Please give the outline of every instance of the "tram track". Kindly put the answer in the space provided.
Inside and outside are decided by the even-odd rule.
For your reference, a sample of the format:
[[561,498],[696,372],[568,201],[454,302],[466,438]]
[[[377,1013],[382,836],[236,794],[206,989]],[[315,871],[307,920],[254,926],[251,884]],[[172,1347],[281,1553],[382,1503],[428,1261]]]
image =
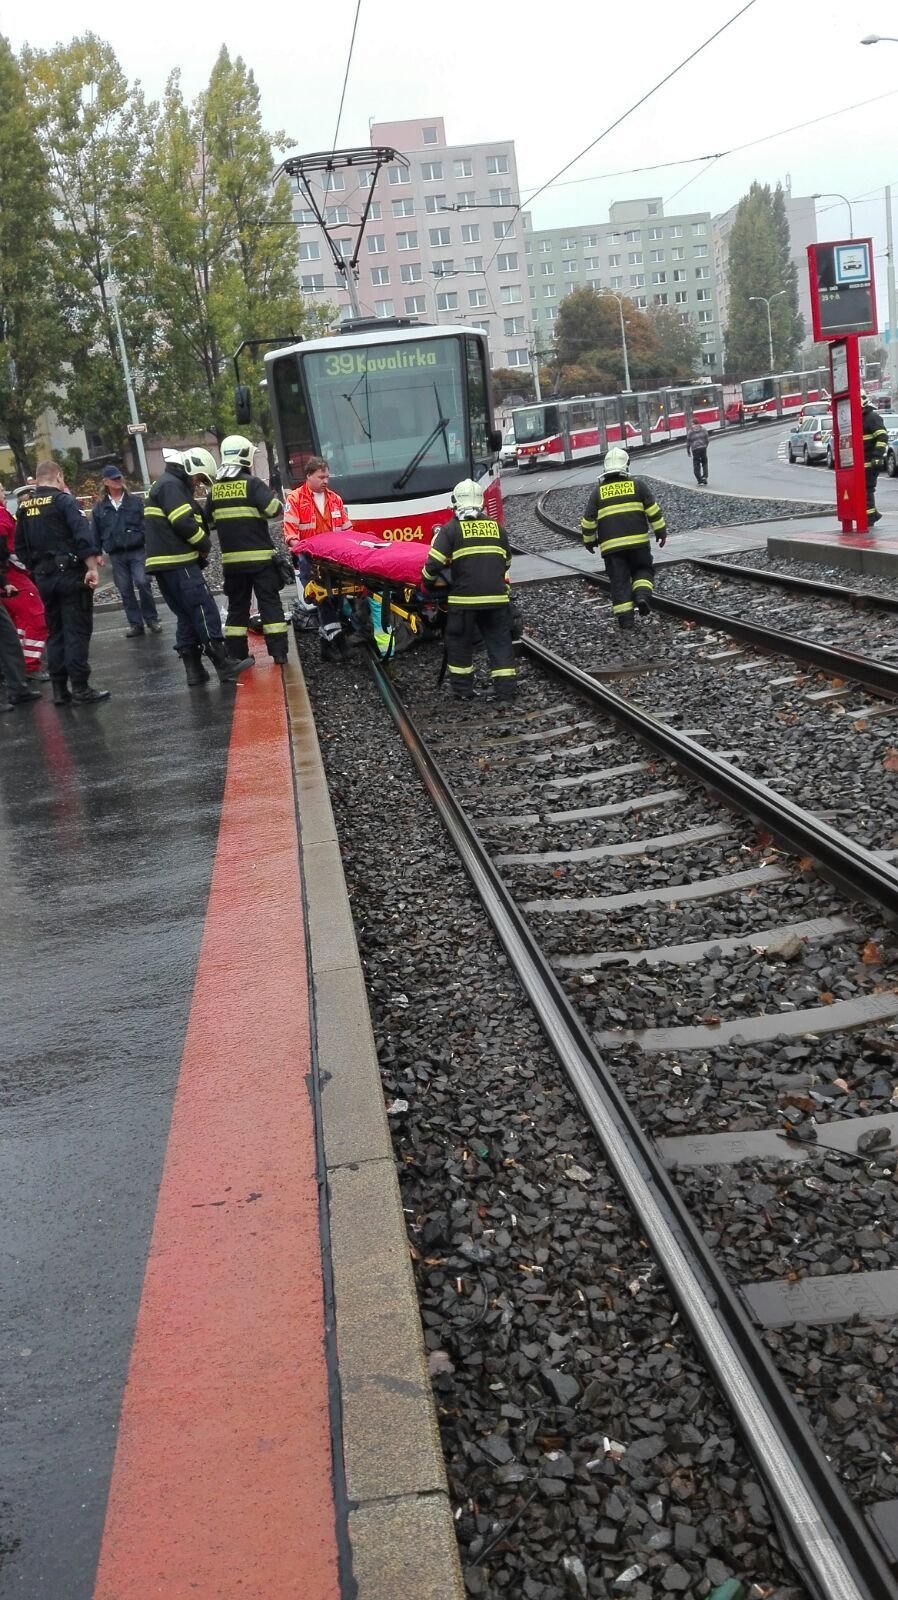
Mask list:
[[[549,1041],[561,1059],[643,1228],[650,1234],[679,1304],[738,1417],[770,1496],[786,1546],[814,1596],[884,1596],[894,1591],[895,1572],[827,1465],[778,1376],[738,1289],[726,1281],[684,1205],[677,1185],[596,1048],[596,1035],[563,986],[630,957],[641,967],[707,961],[714,939],[698,949],[662,947],[650,961],[645,950],[588,952],[552,960],[543,950],[532,920],[557,916],[561,900],[590,923],[590,938],[628,895],[571,896],[572,874],[595,874],[693,847],[720,833],[712,821],[641,837],[642,813],[670,804],[670,780],[651,772],[651,792],[618,794],[617,782],[633,785],[647,764],[618,759],[596,770],[595,750],[621,736],[596,727],[591,731],[566,703],[546,705],[549,724],[507,734],[493,721],[484,749],[475,734],[450,785],[385,674],[377,668],[378,687]],[[739,769],[733,762],[650,716],[533,641],[525,641],[526,652],[576,702],[585,703],[702,784],[705,790],[777,835],[808,864],[808,856],[854,899],[865,897],[877,915],[893,915],[898,905],[898,871]],[[812,1018],[777,1012],[761,1036],[775,1042],[779,1029],[801,1040],[816,1026],[838,1034],[837,1017],[831,1012],[820,1022],[817,1007]],[[664,1063],[679,1048],[675,1038],[647,1043],[615,1028],[598,1031],[603,1052],[623,1045]],[[887,1026],[898,1010],[894,995],[870,988],[866,1021],[849,1000],[845,1027]],[[744,1016],[728,1026],[719,1016],[690,1035],[684,1050],[712,1050],[748,1025]],[[845,936],[838,917],[808,922],[793,939],[827,942]],[[527,809],[536,765],[552,769],[539,783],[554,797],[551,808]],[[615,810],[637,837],[608,845],[604,831]],[[514,750],[530,753],[516,784],[501,756]],[[565,786],[572,798],[602,798],[603,805],[555,810]],[[498,807],[498,813],[472,823],[463,806],[466,787],[475,797],[475,810]],[[701,852],[679,891],[687,904],[697,882]],[[530,899],[539,878],[555,885],[546,903]],[[487,850],[477,832],[499,832],[498,849]],[[454,749],[444,719],[438,719],[442,751]],[[765,934],[755,929],[742,946],[762,950]],[[540,850],[521,850],[519,834],[530,832]],[[583,831],[601,830],[602,844],[583,842]],[[733,873],[724,874],[723,895],[731,895]]]

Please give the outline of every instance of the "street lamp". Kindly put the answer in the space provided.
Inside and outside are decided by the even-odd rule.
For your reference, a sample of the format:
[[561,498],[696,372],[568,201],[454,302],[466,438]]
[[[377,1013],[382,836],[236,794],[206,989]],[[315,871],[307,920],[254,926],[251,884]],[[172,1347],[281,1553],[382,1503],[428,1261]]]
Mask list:
[[784,289],[776,292],[771,297],[753,296],[748,297],[751,302],[760,302],[765,304],[767,317],[770,371],[772,375],[774,371],[774,359],[771,316],[770,308],[772,299],[788,292]]
[[630,393],[631,389],[625,321],[623,311],[623,297],[608,289],[601,289],[600,294],[608,295],[616,300],[619,307],[620,327],[622,343],[624,370],[624,393]]
[[873,45],[882,42],[898,42],[898,37],[892,36],[883,36],[871,34],[864,37],[860,40],[861,44],[866,45]]
[[[112,307],[122,368],[124,377],[132,425],[139,427],[139,417],[131,371],[124,339],[119,311],[117,291],[112,273],[111,246],[107,245],[102,252],[108,268],[106,287]],[[151,482],[148,469],[142,436],[136,430],[133,436],[144,489],[149,490]]]
[[845,203],[848,210],[849,220],[849,231],[850,237],[854,237],[852,205],[850,200],[844,195],[838,192],[827,192],[825,193],[815,193],[810,197],[814,200],[821,198],[837,198],[841,200]]

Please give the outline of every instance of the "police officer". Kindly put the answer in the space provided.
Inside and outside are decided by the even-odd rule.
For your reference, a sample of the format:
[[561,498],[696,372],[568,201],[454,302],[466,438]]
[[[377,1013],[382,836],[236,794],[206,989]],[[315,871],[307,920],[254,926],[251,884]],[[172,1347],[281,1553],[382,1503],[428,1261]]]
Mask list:
[[47,662],[55,704],[89,704],[107,700],[110,692],[90,687],[89,647],[93,622],[93,602],[102,558],[89,523],[72,495],[65,488],[62,471],[54,461],[46,461],[37,465],[34,488],[18,511],[14,553],[34,579],[43,602],[48,629]]
[[862,390],[860,396],[862,413],[867,519],[869,527],[881,520],[881,513],[876,509],[875,498],[878,475],[885,463],[888,451],[888,434],[881,415],[872,405],[866,392]]
[[448,616],[445,633],[447,665],[452,694],[458,699],[471,700],[474,692],[473,646],[477,629],[485,643],[497,700],[509,701],[514,697],[516,683],[508,575],[511,558],[506,533],[497,521],[483,515],[484,493],[474,480],[463,480],[452,490],[451,501],[455,515],[435,531],[422,573],[423,584],[448,583]]
[[666,544],[666,524],[662,513],[646,483],[642,479],[629,476],[629,454],[623,447],[611,446],[605,454],[602,476],[590,494],[580,526],[586,549],[595,551],[597,543],[610,579],[613,614],[621,628],[633,628],[636,608],[643,614],[649,613],[654,571],[650,534],[654,531],[660,548]]
[[155,577],[164,600],[177,619],[175,650],[184,660],[188,685],[197,686],[209,680],[202,658],[204,654],[212,661],[221,683],[232,682],[249,662],[236,662],[226,652],[218,608],[202,573],[212,542],[194,495],[208,491],[217,471],[215,461],[208,450],[197,448],[182,454],[173,450],[163,451],[164,470],[149,489],[144,510],[146,541],[146,569]]
[[275,550],[268,523],[282,514],[281,502],[273,490],[251,472],[256,449],[245,436],[227,436],[220,445],[221,467],[211,488],[208,510],[221,547],[225,591],[229,604],[225,633],[226,649],[236,660],[252,662],[247,641],[252,596],[255,591],[266,646],[270,657],[278,666],[286,664],[288,647],[287,626],[280,597],[280,577],[275,566]]

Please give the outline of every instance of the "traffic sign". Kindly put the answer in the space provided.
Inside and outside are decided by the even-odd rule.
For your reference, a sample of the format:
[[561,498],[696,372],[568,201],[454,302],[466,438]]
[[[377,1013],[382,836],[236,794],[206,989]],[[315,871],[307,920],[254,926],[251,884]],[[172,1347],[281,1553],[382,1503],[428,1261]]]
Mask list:
[[138,422],[140,423],[131,423],[127,425],[127,431],[129,435],[133,436],[138,434],[142,435],[147,433],[147,424]]

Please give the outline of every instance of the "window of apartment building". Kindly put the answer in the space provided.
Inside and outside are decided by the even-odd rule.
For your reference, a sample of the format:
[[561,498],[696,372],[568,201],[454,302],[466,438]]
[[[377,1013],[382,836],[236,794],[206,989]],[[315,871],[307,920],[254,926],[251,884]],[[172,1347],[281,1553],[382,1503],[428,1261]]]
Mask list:
[[531,285],[529,288],[529,296],[530,300],[534,300],[536,295],[536,291],[535,286]]
[[453,176],[457,179],[473,177],[473,162],[468,158],[458,158],[453,161]]
[[303,261],[316,260],[320,259],[320,245],[318,241],[306,241],[299,244],[299,259]]
[[478,320],[472,320],[469,325],[473,328],[478,329],[488,334],[490,333],[490,322],[487,320],[476,321]]
[[500,253],[496,259],[499,272],[519,271],[519,255],[515,252],[513,253]]
[[688,304],[688,291],[682,290],[677,290],[675,293],[675,303],[678,304]]
[[324,274],[317,274],[303,275],[300,280],[301,288],[304,292],[311,292],[322,291],[324,288]]
[[408,263],[400,265],[400,281],[404,283],[412,283],[421,281],[423,276],[422,264],[419,261],[414,263]]
[[599,245],[599,236],[595,234],[587,234],[584,239],[584,243],[587,248],[597,248]]
[[430,214],[436,214],[446,209],[446,200],[447,198],[445,194],[433,194],[425,197],[425,211]]
[[710,268],[706,266],[694,268],[695,278],[700,280],[710,278]]
[[652,281],[653,285],[663,285],[667,283],[667,273],[664,271],[656,271],[652,273]]
[[522,315],[504,319],[504,333],[506,337],[512,337],[525,334],[526,330],[525,319]]
[[691,227],[692,236],[696,238],[705,236],[707,231],[705,222],[694,222]]
[[451,242],[450,230],[447,226],[429,229],[429,239],[432,247],[448,246]]
[[555,286],[551,284],[547,284],[543,286],[543,297],[549,299],[557,298],[557,290]]
[[555,271],[554,263],[550,262],[544,262],[540,264],[540,270],[541,276],[553,276]]
[[571,275],[576,274],[578,267],[578,262],[574,259],[567,259],[563,261],[563,272],[567,275]]
[[608,236],[608,243],[611,245],[619,245],[621,242],[621,234],[617,231],[612,231]]
[[512,204],[511,189],[506,187],[502,187],[489,190],[489,204],[493,206],[504,206]]
[[387,286],[390,282],[390,269],[387,267],[376,267],[371,270],[371,281],[373,286]]
[[704,258],[708,256],[708,249],[707,245],[695,245],[693,252],[694,258]]
[[540,253],[547,254],[551,252],[552,246],[550,241],[546,240],[542,240],[540,243]]
[[558,314],[558,307],[547,307],[544,311],[545,319],[550,322],[554,322],[557,318]]
[[368,253],[374,254],[381,253],[385,253],[386,249],[385,235],[375,235],[367,234],[367,247]]
[[462,244],[480,243],[480,224],[463,224],[461,230]]
[[369,171],[359,173],[358,182],[358,187],[363,190],[367,190],[372,187],[374,179],[374,173]]
[[476,191],[461,191],[457,193],[456,204],[458,210],[473,208],[476,204]]
[[507,154],[488,156],[486,159],[486,169],[488,174],[493,176],[507,174],[509,171],[509,163]]
[[625,242],[630,243],[637,243],[641,242],[641,237],[640,230],[627,230],[624,235]]
[[699,323],[707,324],[713,322],[713,313],[709,310],[702,310],[698,312],[697,319]]
[[502,304],[514,304],[522,302],[523,296],[521,287],[517,285],[504,285],[500,287],[500,300]]
[[483,257],[478,255],[464,258],[464,271],[470,273],[483,273]]
[[317,221],[314,211],[305,208],[301,208],[293,212],[294,220],[297,224],[304,226],[315,225]]
[[668,229],[668,234],[670,238],[679,238],[683,237],[683,228],[679,225],[671,225]]
[[648,237],[653,240],[658,240],[663,238],[663,229],[659,227],[653,227],[648,230]]
[[623,277],[620,275],[612,275],[610,279],[610,287],[613,289],[619,289],[623,287]]
[[711,290],[707,289],[701,289],[696,291],[695,297],[698,302],[710,302],[712,298]]
[[716,365],[716,352],[702,352],[702,365],[707,367],[712,368]]
[[575,249],[577,246],[577,240],[576,236],[569,236],[561,240],[560,243],[562,249]]
[[418,235],[417,231],[397,232],[396,239],[396,246],[399,251],[418,250]]
[[325,192],[337,192],[345,190],[345,178],[343,172],[339,171],[332,171],[326,175],[324,185]]
[[349,206],[341,205],[339,206],[327,208],[325,213],[327,223],[332,226],[349,224],[350,219]]
[[458,294],[454,291],[443,291],[436,294],[436,304],[438,310],[458,310]]
[[454,274],[454,258],[443,258],[433,260],[433,272],[436,277],[442,277]]
[[653,262],[663,262],[665,258],[665,254],[663,250],[653,249],[650,253],[650,260]]
[[690,326],[691,320],[689,313],[677,312],[679,321],[682,326]]
[[422,130],[422,140],[425,145],[434,145],[438,143],[438,129],[435,127],[424,127]]
[[614,268],[620,267],[623,259],[619,253],[609,255],[609,267]]
[[672,281],[675,283],[682,283],[687,281],[687,272],[685,268],[674,268],[672,274]]
[[469,289],[468,294],[468,302],[471,307],[482,307],[487,305],[487,293],[485,289],[480,288],[476,289]]
[[563,291],[564,295],[569,295],[577,291],[580,286],[576,283],[570,282],[565,284]]
[[524,249],[526,254],[532,254],[532,242],[528,239],[525,240]]
[[643,253],[638,251],[632,251],[628,253],[628,264],[632,266],[635,265],[642,265],[644,260]]
[[381,318],[387,318],[394,316],[394,302],[391,300],[376,300],[374,304],[376,317]]
[[529,352],[525,349],[515,348],[506,351],[507,365],[510,368],[519,367],[528,367],[530,364]]
[[669,303],[669,297],[667,293],[658,293],[653,295],[653,304],[657,307],[667,306]]
[[673,247],[670,252],[671,259],[675,261],[681,261],[685,259],[686,253],[684,247]]
[[657,216],[659,213],[659,203],[654,201],[648,203],[647,210],[649,216]]
[[400,218],[415,215],[415,210],[414,201],[410,198],[401,198],[392,200],[392,213],[394,217]]
[[584,260],[584,269],[587,271],[596,271],[600,270],[600,258],[596,257],[586,257]]
[[514,223],[510,221],[494,221],[493,226],[493,237],[500,240],[515,237],[515,232]]
[[528,278],[532,278],[534,275],[534,267],[532,263],[528,263],[526,269]]
[[713,332],[707,330],[699,333],[699,340],[702,345],[707,345],[714,342],[714,336]]
[[596,278],[594,279],[588,279],[586,283],[586,287],[594,292],[598,292],[602,287],[602,283],[600,278]]
[[635,295],[633,298],[633,303],[636,308],[643,310],[647,309],[647,297],[644,295]]
[[631,275],[629,280],[630,286],[636,288],[643,287],[645,284],[645,275],[641,273]]
[[421,173],[423,181],[441,181],[443,176],[443,165],[441,161],[423,163],[421,167]]
[[350,238],[345,238],[334,241],[337,252],[343,259],[347,260],[351,258],[353,251],[353,240]]
[[368,221],[379,221],[382,217],[382,207],[380,201],[372,201],[368,211]]

